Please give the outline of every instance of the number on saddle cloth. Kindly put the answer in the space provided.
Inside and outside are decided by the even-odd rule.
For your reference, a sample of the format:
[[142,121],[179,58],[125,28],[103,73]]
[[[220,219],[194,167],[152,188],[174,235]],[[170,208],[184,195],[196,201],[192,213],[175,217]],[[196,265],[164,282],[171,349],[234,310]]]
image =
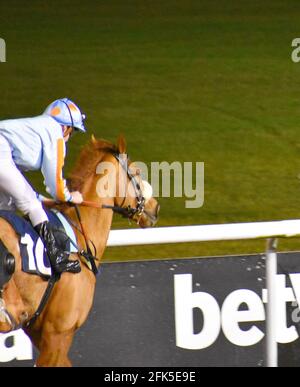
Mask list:
[[[49,278],[51,276],[52,272],[49,260],[44,248],[43,242],[29,221],[11,211],[0,210],[0,217],[9,222],[19,236],[20,238],[20,249],[22,260],[22,270],[27,273],[37,274],[45,278]],[[70,239],[66,233],[61,221],[55,213],[51,211],[46,211],[50,222],[56,231],[54,231],[55,237],[60,248],[65,251],[72,251],[70,244]]]

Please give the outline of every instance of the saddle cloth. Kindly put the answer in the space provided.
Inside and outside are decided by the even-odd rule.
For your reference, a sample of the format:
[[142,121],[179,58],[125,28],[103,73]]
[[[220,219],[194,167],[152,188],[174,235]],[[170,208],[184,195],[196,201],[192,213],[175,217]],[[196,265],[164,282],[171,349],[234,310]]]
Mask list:
[[[18,215],[14,211],[0,210],[0,218],[4,218],[14,229],[19,236],[20,237],[19,242],[22,261],[22,270],[27,273],[36,274],[49,279],[52,273],[48,256],[47,255],[42,240],[32,226],[29,220]],[[66,218],[60,213],[54,210],[46,211],[47,215],[52,226],[53,226],[54,232],[59,248],[66,252],[74,253],[78,251],[76,247],[77,243],[75,234]]]

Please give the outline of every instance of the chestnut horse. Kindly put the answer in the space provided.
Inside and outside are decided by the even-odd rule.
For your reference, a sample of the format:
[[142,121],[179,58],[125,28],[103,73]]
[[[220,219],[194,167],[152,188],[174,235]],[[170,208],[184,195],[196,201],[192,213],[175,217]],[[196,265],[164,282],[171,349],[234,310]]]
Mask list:
[[[34,324],[26,328],[26,323],[33,316],[39,305],[48,283],[38,276],[24,273],[21,269],[21,261],[19,243],[19,237],[11,226],[4,219],[0,219],[0,239],[8,250],[15,258],[15,270],[10,280],[3,286],[2,295],[0,300],[11,318],[22,327],[40,353],[36,362],[36,366],[71,366],[68,354],[75,332],[86,320],[92,306],[96,280],[94,273],[82,262],[81,264],[82,271],[78,274],[63,273],[53,289],[47,304]],[[117,147],[105,141],[93,138],[82,151],[76,164],[69,182],[70,189],[80,191],[86,201],[94,203],[95,207],[80,207],[82,224],[89,241],[94,245],[96,252],[96,266],[98,267],[106,246],[112,222],[113,212],[110,208],[118,208],[128,212],[128,216],[136,221],[140,227],[152,227],[156,222],[159,210],[159,206],[153,196],[143,201],[143,206],[133,214],[132,209],[136,209],[140,202],[141,198],[138,191],[136,196],[128,194],[130,188],[140,189],[140,175],[128,173],[117,154],[126,154],[126,146],[124,138],[119,138]],[[115,181],[116,195],[112,197],[99,195],[97,184],[102,177],[109,178],[110,169],[102,169],[99,175],[99,164],[108,162],[115,167],[116,177],[111,181]],[[59,206],[59,210],[71,220],[79,248],[86,249],[86,241],[81,232],[75,209],[65,204]],[[12,328],[10,319],[0,314],[0,332],[9,332]],[[121,175],[126,183],[126,187],[123,197],[116,194],[120,191],[118,187]],[[72,254],[70,259],[78,259],[77,255]]]

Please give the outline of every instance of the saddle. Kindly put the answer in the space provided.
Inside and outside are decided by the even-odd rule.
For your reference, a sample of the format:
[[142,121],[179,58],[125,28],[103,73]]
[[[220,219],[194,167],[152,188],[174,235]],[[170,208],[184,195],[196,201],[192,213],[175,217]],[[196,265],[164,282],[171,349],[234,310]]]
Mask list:
[[[52,274],[51,266],[42,241],[28,219],[20,216],[14,212],[5,210],[0,210],[0,217],[6,220],[13,228],[19,236],[19,243],[22,262],[22,270],[27,273],[36,274],[46,279],[48,279]],[[68,253],[77,253],[78,251],[75,233],[67,220],[61,213],[55,210],[47,210],[47,215],[53,228],[55,238],[60,249]]]

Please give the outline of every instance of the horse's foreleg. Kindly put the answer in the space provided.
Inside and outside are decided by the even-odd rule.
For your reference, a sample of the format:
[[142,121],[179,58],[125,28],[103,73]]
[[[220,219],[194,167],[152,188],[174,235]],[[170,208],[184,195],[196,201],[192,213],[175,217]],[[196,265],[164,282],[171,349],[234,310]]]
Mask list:
[[72,365],[69,359],[68,354],[73,339],[74,331],[65,333],[60,333],[50,332],[52,333],[43,332],[42,336],[38,346],[40,351],[40,353],[35,366],[42,367],[71,367]]

